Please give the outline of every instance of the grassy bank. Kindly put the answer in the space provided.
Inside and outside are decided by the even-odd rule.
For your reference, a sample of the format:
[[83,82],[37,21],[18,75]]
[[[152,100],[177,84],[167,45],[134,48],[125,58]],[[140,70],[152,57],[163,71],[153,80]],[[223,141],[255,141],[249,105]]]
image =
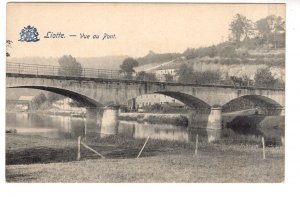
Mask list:
[[6,176],[8,182],[283,182],[284,173],[282,161],[277,158],[269,158],[265,160],[259,159],[254,159],[248,155],[231,155],[223,156],[217,153],[213,154],[202,153],[198,158],[191,155],[167,155],[154,157],[150,157],[138,159],[126,159],[120,160],[116,159],[96,160],[90,160],[75,162],[44,164],[22,165],[12,165],[6,167]]
[[[77,157],[77,140],[54,139],[41,137],[42,136],[31,136],[16,134],[6,134],[6,165],[19,164],[46,163],[57,162],[64,162],[75,161]],[[135,158],[138,154],[146,139],[134,139],[119,135],[112,135],[104,138],[90,137],[83,141],[107,158]],[[171,153],[175,151],[186,151],[192,148],[193,145],[179,142],[173,142],[150,139],[141,156],[153,156],[161,154],[167,151]],[[82,159],[98,159],[99,157],[85,148],[81,148]]]
[[[199,145],[198,156],[194,156],[194,143],[187,144],[174,142],[158,141],[150,139],[140,159],[134,159],[138,153],[145,140],[135,140],[125,139],[112,136],[91,142],[90,144],[95,143],[92,147],[106,156],[106,159],[102,159],[90,152],[82,148],[82,161],[76,161],[76,154],[77,150],[76,141],[69,141],[53,139],[49,139],[36,136],[24,136],[16,134],[7,134],[6,139],[7,146],[6,151],[7,155],[6,178],[7,182],[282,182],[284,178],[284,148],[266,148],[266,159],[262,160],[262,149],[256,146],[225,145],[219,144],[210,144],[202,143]],[[25,156],[34,156],[41,159],[26,165],[17,162],[11,159],[19,157],[21,152]]]

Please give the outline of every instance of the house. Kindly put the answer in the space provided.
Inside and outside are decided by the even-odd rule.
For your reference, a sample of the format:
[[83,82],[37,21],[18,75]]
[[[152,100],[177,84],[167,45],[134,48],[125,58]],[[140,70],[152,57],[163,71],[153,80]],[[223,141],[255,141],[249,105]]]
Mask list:
[[65,111],[83,112],[85,111],[85,108],[79,107],[74,106],[73,101],[73,100],[69,98],[66,98],[59,100],[53,103],[52,102],[52,106],[58,109],[58,110]]
[[173,78],[174,81],[177,77],[176,75],[177,75],[176,73],[177,69],[173,68],[170,69],[159,69],[154,71],[156,78],[160,81],[166,81],[165,75],[171,75]]
[[181,102],[171,97],[165,95],[157,94],[146,94],[144,95],[138,96],[135,100],[135,104],[137,109],[156,104],[174,103],[184,106],[185,105]]
[[[182,65],[182,61],[184,61],[183,57],[170,61],[162,63],[155,63],[139,66],[134,68],[134,69],[136,73],[144,71],[145,72],[150,73],[154,73],[156,77],[159,81],[166,81],[165,75],[169,75],[173,76],[173,80],[175,80],[176,81],[178,68]],[[131,109],[140,109],[146,106],[149,106],[158,103],[158,104],[171,103],[177,103],[180,105],[184,106],[185,105],[181,102],[171,97],[165,95],[157,94],[146,94],[144,95],[138,96],[134,101],[130,102],[129,106],[131,106]]]
[[31,103],[34,97],[35,96],[20,96],[18,99],[18,105],[17,103],[15,107],[18,109],[23,110],[21,111],[29,110],[30,106]]

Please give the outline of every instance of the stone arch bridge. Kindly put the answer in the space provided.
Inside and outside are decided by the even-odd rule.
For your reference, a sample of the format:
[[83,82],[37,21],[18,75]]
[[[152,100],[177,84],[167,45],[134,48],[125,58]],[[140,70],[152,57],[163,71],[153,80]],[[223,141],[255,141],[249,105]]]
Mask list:
[[[39,65],[31,66],[15,63],[7,63],[6,88],[29,88],[49,91],[66,96],[84,104],[88,108],[96,108],[117,105],[127,105],[128,101],[144,94],[156,93],[166,95],[174,98],[182,102],[195,111],[201,116],[201,121],[194,121],[207,128],[220,128],[221,114],[222,108],[237,99],[244,98],[262,107],[267,106],[270,111],[275,111],[277,115],[284,113],[285,99],[285,93],[284,89],[276,89],[245,87],[239,87],[224,85],[204,85],[162,82],[152,81],[139,81],[132,79],[126,79],[121,75],[119,71],[90,70],[86,71],[84,69],[82,76],[58,75],[58,67],[48,67]],[[193,118],[200,117],[193,115]],[[109,110],[113,110],[111,106]]]

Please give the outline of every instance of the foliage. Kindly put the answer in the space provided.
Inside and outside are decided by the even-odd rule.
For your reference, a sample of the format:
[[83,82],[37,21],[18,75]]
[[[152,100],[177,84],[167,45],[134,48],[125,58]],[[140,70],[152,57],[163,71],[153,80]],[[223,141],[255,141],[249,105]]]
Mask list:
[[177,53],[169,53],[159,54],[152,52],[154,51],[149,51],[149,53],[145,56],[137,59],[139,65],[143,65],[153,63],[158,63],[170,61],[177,58],[181,56],[181,54]]
[[[284,64],[284,59],[278,59],[274,60],[270,58],[264,59],[260,56],[260,57],[253,58],[248,54],[238,54],[237,49],[251,50],[256,49],[264,48],[266,45],[269,50],[270,47],[277,48],[281,48],[285,47],[285,21],[279,16],[271,15],[266,17],[259,20],[254,23],[241,14],[236,14],[233,19],[229,27],[229,29],[231,32],[229,41],[223,42],[217,45],[213,45],[208,47],[191,48],[187,48],[183,53],[184,57],[188,60],[196,58],[200,58],[207,57],[212,58],[203,60],[204,61],[208,61],[208,63],[223,64],[227,65],[236,64],[265,64],[273,66],[279,66]],[[222,57],[218,58],[213,59],[213,57]]]
[[139,64],[135,59],[128,57],[130,58],[126,58],[120,66],[121,70],[125,72],[134,72],[134,69],[133,68],[138,66]]
[[11,44],[14,43],[10,40],[6,40],[6,57],[10,57],[10,53],[8,52],[8,48],[11,48]]
[[273,76],[269,68],[261,68],[256,71],[254,79],[255,81],[255,85],[258,87],[265,87],[272,88],[276,82],[276,80]]
[[138,66],[139,64],[136,60],[130,57],[125,59],[124,60],[120,66],[121,70],[121,74],[122,74],[124,78],[128,79],[132,79],[132,74],[134,71],[134,69],[133,68]]
[[73,100],[69,103],[71,107],[84,107],[86,106],[82,103],[78,102],[74,100]]
[[63,96],[52,92],[49,92],[47,95],[47,101],[50,103],[52,103],[62,99],[66,97]]
[[172,74],[167,73],[167,74],[164,75],[165,81],[168,82],[173,82],[174,80],[174,78]]
[[256,23],[256,27],[260,41],[260,44],[263,45],[267,44],[272,44],[276,49],[279,45],[279,47],[283,47],[285,44],[285,21],[279,16],[271,15],[257,21]]
[[244,76],[242,77],[231,76],[230,79],[234,86],[252,86],[254,85],[254,81],[249,78],[250,77],[246,75],[242,75]]
[[39,109],[41,105],[45,102],[46,102],[47,99],[44,93],[39,93],[41,94],[36,95],[32,100],[31,104],[33,109]]
[[192,48],[189,48],[184,51],[183,54],[184,55],[186,59],[192,59],[197,57],[201,58],[206,56],[211,57],[215,57],[217,54],[217,49],[215,45],[213,45],[209,47],[201,47],[196,49]]
[[154,73],[147,73],[144,71],[140,71],[142,72],[137,73],[136,80],[145,81],[158,81]]
[[229,30],[231,31],[232,37],[234,42],[238,43],[243,39],[251,37],[252,34],[253,36],[253,22],[244,16],[240,14],[236,14],[234,17],[232,22],[231,22]]
[[182,65],[178,70],[177,72],[178,78],[178,82],[182,83],[186,83],[205,84],[216,84],[220,82],[221,77],[221,73],[217,71],[205,71],[201,72],[193,71],[195,70],[191,67],[186,65]]
[[233,58],[237,56],[236,51],[236,47],[233,43],[229,42],[225,42],[220,44],[216,47],[217,55],[221,57],[226,57]]
[[186,66],[188,65],[185,64],[181,65],[179,69],[176,72],[177,77],[178,75],[178,82],[181,83],[196,83],[196,78],[194,70],[191,66]]
[[207,70],[209,71],[199,72],[195,72],[196,79],[196,83],[199,84],[218,84],[220,81],[221,77],[221,73],[217,71],[213,71]]
[[58,74],[63,75],[80,76],[81,76],[82,72],[82,67],[80,63],[76,61],[76,59],[70,55],[63,55],[58,61],[58,62],[60,65],[58,72]]

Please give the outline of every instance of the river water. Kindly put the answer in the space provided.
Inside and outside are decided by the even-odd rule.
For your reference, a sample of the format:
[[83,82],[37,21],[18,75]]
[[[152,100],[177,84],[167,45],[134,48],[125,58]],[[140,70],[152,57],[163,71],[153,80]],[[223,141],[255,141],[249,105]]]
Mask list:
[[[71,139],[75,139],[79,136],[85,135],[86,128],[86,123],[85,118],[65,116],[34,114],[36,113],[6,113],[6,129],[10,128],[17,129],[18,134],[25,135],[37,135],[49,138]],[[149,136],[153,139],[162,140],[181,142],[185,142],[187,143],[195,140],[197,133],[200,141],[208,141],[210,137],[210,132],[202,129],[193,129],[186,127],[178,126],[167,124],[157,124],[143,123],[132,121],[119,121],[117,135],[120,135],[135,139],[143,139]],[[247,129],[243,128],[239,129],[235,128],[235,129],[224,128],[221,133],[221,140],[231,143],[259,144],[263,135],[267,142],[272,145],[281,145],[282,141],[282,132],[276,130],[272,131],[264,131],[256,129]],[[94,128],[94,130],[98,131],[97,136],[105,137],[108,134],[101,134],[101,128]]]

